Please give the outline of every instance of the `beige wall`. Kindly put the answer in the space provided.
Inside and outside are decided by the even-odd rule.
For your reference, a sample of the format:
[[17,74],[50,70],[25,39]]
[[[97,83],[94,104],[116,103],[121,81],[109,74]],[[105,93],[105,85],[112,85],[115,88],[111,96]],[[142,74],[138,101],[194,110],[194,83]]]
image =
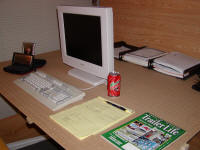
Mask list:
[[[22,48],[22,42],[25,41],[32,42],[36,43],[36,54],[58,49],[59,49],[59,39],[57,19],[56,12],[56,6],[61,5],[91,5],[91,0],[0,0],[0,61],[10,60],[14,51],[21,52]],[[2,97],[0,97],[0,119],[15,114],[12,110],[4,101]]]
[[16,51],[21,52],[22,42],[24,41],[28,41],[36,43],[36,54],[57,49],[59,49],[59,40],[57,20],[56,11],[56,6],[61,5],[91,5],[91,0],[13,0],[0,0],[0,61],[3,61],[11,59],[13,52]]

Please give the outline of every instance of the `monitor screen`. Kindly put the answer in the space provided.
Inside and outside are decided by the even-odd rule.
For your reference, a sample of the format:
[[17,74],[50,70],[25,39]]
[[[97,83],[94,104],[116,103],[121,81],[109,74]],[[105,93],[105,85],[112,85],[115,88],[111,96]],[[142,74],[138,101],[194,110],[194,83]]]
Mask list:
[[[102,66],[102,58],[101,37],[101,32],[100,17],[98,16],[93,16],[76,14],[64,13],[63,16],[64,21],[65,33],[66,46],[67,52],[66,50],[67,55],[86,61],[97,65]],[[80,27],[80,23],[81,21],[81,25]]]
[[[78,77],[78,78],[87,82],[88,80],[93,79],[90,75],[97,76],[95,77],[106,79],[109,73],[110,72],[114,71],[114,61],[113,54],[114,56],[113,39],[113,17],[112,8],[90,7],[66,6],[58,6],[58,15],[61,49],[63,62],[67,65],[84,72],[78,72],[79,76],[78,74],[72,76]],[[88,76],[82,73],[87,73],[90,77],[87,79],[81,79],[86,76]],[[72,70],[68,74],[72,75]]]

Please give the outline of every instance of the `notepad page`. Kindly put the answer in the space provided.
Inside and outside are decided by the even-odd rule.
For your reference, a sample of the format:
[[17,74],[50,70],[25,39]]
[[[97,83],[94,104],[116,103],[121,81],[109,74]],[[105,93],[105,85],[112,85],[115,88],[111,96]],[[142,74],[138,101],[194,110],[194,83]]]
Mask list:
[[97,134],[98,133],[104,130],[118,122],[124,119],[132,114],[132,112],[128,112],[120,110],[120,109],[108,104],[104,101],[107,101],[101,97],[97,97],[84,103],[65,110],[54,115],[51,115],[50,118],[57,122],[60,125],[71,133],[79,139],[81,140],[91,135]]

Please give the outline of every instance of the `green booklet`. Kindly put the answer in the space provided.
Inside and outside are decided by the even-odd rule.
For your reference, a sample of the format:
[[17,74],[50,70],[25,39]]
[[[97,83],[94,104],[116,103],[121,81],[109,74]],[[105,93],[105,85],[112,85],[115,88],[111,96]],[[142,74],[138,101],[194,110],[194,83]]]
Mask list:
[[186,132],[182,129],[177,127],[149,113],[145,113],[128,122],[103,134],[102,136],[117,147],[122,150],[160,150],[162,149],[174,141]]

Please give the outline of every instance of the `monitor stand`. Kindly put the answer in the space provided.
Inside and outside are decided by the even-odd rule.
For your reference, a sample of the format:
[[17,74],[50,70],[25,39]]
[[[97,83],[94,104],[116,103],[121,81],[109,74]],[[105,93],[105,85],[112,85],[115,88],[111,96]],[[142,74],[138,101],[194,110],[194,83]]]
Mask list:
[[100,85],[101,84],[106,83],[106,79],[98,77],[89,73],[83,71],[75,68],[74,68],[68,71],[69,76],[70,75],[81,80],[94,86]]

